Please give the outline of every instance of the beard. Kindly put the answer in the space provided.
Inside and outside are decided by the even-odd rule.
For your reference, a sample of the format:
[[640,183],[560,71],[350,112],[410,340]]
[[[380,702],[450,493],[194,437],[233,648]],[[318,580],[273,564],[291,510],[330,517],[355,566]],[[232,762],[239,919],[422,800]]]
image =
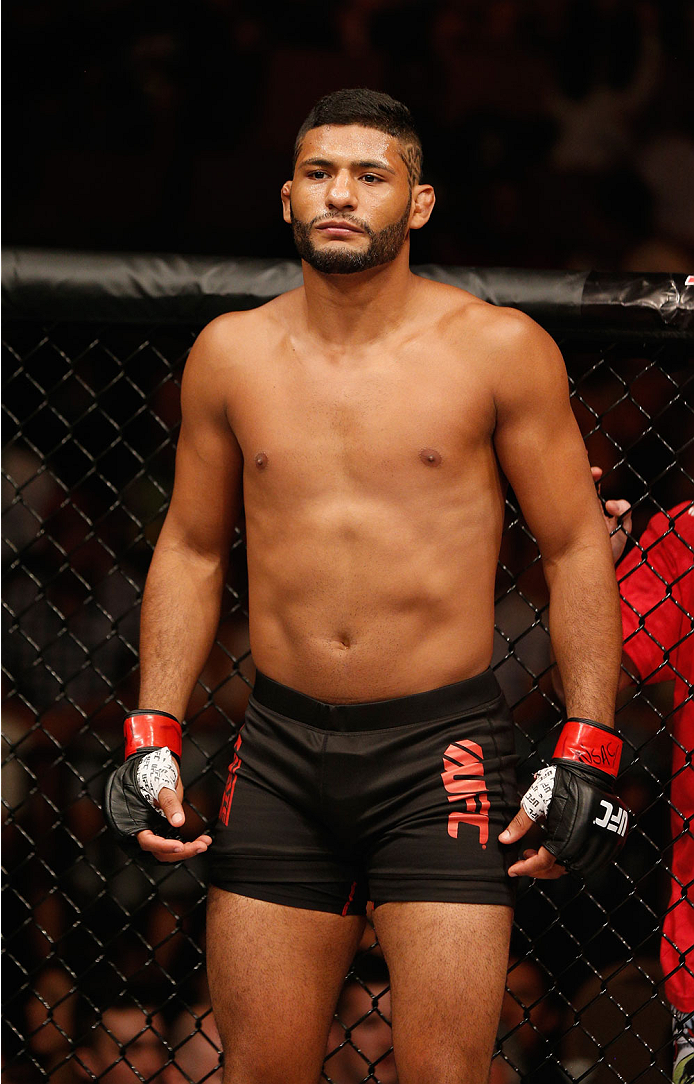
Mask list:
[[[351,215],[323,214],[306,223],[296,218],[290,205],[291,222],[294,240],[299,256],[317,271],[326,274],[349,274],[361,272],[393,261],[401,250],[408,234],[408,223],[411,207],[409,199],[402,217],[378,231],[374,231],[364,222]],[[364,250],[355,251],[348,247],[329,246],[319,250],[311,239],[311,231],[317,223],[326,222],[332,219],[337,219],[353,224],[363,231],[370,243]]]

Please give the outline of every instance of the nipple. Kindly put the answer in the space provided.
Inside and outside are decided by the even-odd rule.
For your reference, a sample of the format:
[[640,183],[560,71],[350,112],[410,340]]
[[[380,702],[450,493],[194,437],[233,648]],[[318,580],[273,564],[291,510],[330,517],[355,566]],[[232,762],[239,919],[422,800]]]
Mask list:
[[420,451],[419,456],[420,460],[426,465],[431,466],[437,466],[441,464],[442,458],[439,452],[431,448],[425,448]]
[[263,452],[259,452],[255,457],[254,461],[256,466],[259,470],[263,470],[266,468],[268,460],[267,454]]

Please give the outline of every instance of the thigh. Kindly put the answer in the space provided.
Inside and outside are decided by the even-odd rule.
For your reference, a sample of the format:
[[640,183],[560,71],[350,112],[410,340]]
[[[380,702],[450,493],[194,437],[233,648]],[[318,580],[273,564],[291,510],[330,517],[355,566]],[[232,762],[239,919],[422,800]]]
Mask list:
[[278,715],[268,717],[251,699],[243,729],[238,737],[209,857],[210,883],[228,892],[295,908],[364,915],[366,900],[366,879],[361,860],[339,845],[326,827],[322,806],[321,779],[324,732]]
[[281,905],[242,896],[212,887],[209,892],[206,953],[211,998],[225,1056],[224,1084],[318,1084],[331,1022],[338,995],[356,950],[366,920],[359,916],[343,916]]
[[[515,885],[506,872],[514,857],[512,848],[499,842],[498,836],[518,808],[511,716],[500,694],[495,701],[458,718],[429,721],[414,730],[395,728],[389,737],[389,748],[377,759],[375,771],[380,772],[371,786],[382,800],[373,800],[374,840],[368,859],[369,894],[374,903],[422,901],[513,906]],[[395,792],[398,800],[387,800]],[[382,799],[378,788],[385,790]]]
[[507,970],[513,910],[504,906],[435,902],[393,902],[375,908],[374,924],[391,976],[393,1039],[399,1084],[487,1084]]

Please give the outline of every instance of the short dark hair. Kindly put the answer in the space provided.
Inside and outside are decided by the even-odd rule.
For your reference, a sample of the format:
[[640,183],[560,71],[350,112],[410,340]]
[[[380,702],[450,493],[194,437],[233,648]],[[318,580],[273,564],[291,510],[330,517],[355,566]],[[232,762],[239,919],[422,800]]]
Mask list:
[[335,91],[321,98],[314,106],[299,129],[295,142],[293,164],[295,168],[303,139],[308,131],[326,125],[348,125],[355,124],[381,131],[396,138],[402,144],[401,155],[405,162],[412,185],[421,183],[423,159],[421,142],[412,115],[407,107],[387,94],[364,88],[354,88]]

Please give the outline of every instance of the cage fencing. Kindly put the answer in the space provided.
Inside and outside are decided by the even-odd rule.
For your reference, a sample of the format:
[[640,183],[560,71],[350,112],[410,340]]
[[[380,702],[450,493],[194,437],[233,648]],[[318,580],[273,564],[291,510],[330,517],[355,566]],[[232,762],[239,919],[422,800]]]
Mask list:
[[[3,1081],[147,1080],[167,1082],[221,1080],[219,1042],[209,1004],[204,969],[205,856],[183,865],[161,867],[130,861],[110,838],[100,808],[105,778],[122,759],[122,715],[137,703],[138,607],[148,565],[170,494],[179,413],[178,392],[186,355],[200,326],[219,312],[256,305],[299,282],[298,264],[16,251],[5,254],[3,530],[4,634],[2,762],[4,986]],[[626,742],[618,789],[635,815],[633,829],[618,861],[584,885],[572,878],[520,885],[508,980],[492,1073],[494,1084],[520,1080],[614,1082],[667,1081],[671,1062],[671,1023],[658,956],[661,927],[669,899],[672,684],[634,686],[621,698],[617,724]],[[694,291],[676,277],[422,268],[422,273],[463,286],[487,299],[524,308],[554,334],[565,355],[576,414],[593,464],[603,468],[602,496],[626,497],[633,506],[632,548],[652,515],[694,497],[692,374]],[[510,495],[498,573],[494,668],[514,712],[521,786],[550,753],[563,712],[552,682],[545,588],[537,548]],[[188,707],[183,759],[189,830],[196,833],[215,821],[234,740],[254,677],[247,632],[245,558],[241,535],[235,541],[218,637]],[[341,996],[326,1052],[323,1078],[333,1084],[396,1084],[397,1073],[390,1050],[388,975],[369,926]]]

